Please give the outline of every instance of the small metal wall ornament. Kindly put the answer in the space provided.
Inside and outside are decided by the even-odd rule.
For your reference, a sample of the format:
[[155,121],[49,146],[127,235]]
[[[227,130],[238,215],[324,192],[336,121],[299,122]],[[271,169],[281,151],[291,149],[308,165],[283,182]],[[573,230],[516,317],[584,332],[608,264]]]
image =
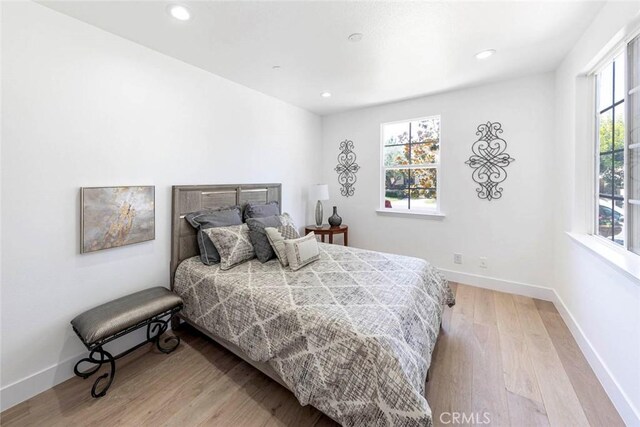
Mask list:
[[498,199],[502,197],[503,188],[498,185],[507,179],[507,171],[504,169],[515,159],[505,152],[507,146],[507,142],[497,135],[503,133],[501,122],[489,122],[478,126],[476,134],[479,138],[472,146],[473,155],[465,163],[474,169],[472,179],[480,185],[476,190],[479,198],[489,200]]
[[356,162],[356,155],[354,151],[354,143],[350,140],[343,140],[339,146],[340,152],[337,158],[338,160],[338,164],[334,169],[338,174],[338,181],[341,186],[341,192],[342,196],[347,197],[353,196],[355,191],[354,185],[357,179],[356,174],[361,167]]

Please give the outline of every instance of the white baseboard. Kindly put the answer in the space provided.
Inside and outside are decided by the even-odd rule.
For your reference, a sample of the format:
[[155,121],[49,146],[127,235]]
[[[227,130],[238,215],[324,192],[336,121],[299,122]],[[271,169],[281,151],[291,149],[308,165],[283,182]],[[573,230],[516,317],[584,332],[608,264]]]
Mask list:
[[553,302],[575,340],[601,384],[625,423],[630,426],[640,426],[640,411],[632,404],[631,400],[621,388],[602,359],[560,297],[554,289],[528,284],[450,270],[440,269],[448,280],[478,287],[530,297]]
[[558,294],[554,291],[555,297],[554,304],[598,379],[620,415],[627,426],[640,426],[640,411],[633,404],[629,397],[620,386],[613,376],[611,372],[564,303]]
[[500,279],[474,274],[460,272],[444,269],[439,269],[449,281],[457,282],[491,290],[510,293],[553,302],[555,301],[555,291],[551,288]]
[[[49,389],[73,377],[74,377],[73,368],[77,361],[88,355],[88,352],[83,352],[33,374],[21,380],[19,380],[0,389],[0,411],[4,411]],[[146,336],[144,330],[140,330],[132,333],[106,345],[105,348],[112,354],[117,354],[145,340]],[[86,392],[89,393],[94,380],[88,380]]]
[[81,359],[85,355],[78,355],[78,356],[65,360],[57,364],[44,369],[28,377],[3,387],[0,391],[0,410],[4,411],[65,381],[73,376],[73,368],[76,362]]

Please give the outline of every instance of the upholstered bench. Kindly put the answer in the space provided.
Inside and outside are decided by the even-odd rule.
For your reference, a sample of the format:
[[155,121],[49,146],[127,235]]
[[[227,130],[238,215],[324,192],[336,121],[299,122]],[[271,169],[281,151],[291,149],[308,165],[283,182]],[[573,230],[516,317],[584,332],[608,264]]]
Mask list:
[[[180,342],[180,337],[170,336],[164,339],[163,344],[174,343],[164,348],[160,343],[160,337],[167,329],[170,321],[176,313],[182,309],[183,303],[181,298],[164,287],[155,287],[131,294],[91,309],[79,315],[71,321],[73,329],[90,352],[88,357],[82,359],[74,366],[74,374],[85,379],[97,372],[103,364],[109,364],[110,370],[96,379],[91,390],[91,395],[95,398],[104,396],[111,385],[115,375],[115,361],[149,342],[155,343],[158,350],[164,353],[169,353],[176,349]],[[104,349],[104,345],[118,338],[146,326],[147,328],[147,340],[115,356]],[[85,371],[80,371],[79,365],[84,362],[96,365]],[[108,379],[107,383],[98,391],[99,382]]]

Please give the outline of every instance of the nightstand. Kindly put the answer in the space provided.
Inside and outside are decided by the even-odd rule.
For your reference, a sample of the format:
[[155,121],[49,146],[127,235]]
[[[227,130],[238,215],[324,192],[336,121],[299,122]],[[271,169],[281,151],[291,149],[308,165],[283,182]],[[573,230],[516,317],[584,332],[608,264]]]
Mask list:
[[348,246],[348,225],[342,225],[334,227],[328,225],[323,225],[319,227],[315,225],[310,225],[305,227],[305,235],[313,231],[315,234],[320,236],[323,243],[325,242],[325,236],[329,236],[329,243],[333,243],[333,236],[337,234],[343,234],[344,238],[344,246]]

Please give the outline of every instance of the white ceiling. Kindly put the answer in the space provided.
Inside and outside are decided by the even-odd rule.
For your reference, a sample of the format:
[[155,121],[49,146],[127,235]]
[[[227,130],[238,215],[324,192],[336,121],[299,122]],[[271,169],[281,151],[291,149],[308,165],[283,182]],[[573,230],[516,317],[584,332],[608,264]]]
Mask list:
[[[179,0],[192,11],[192,20],[185,22],[176,21],[167,12],[168,1],[53,1],[40,2],[51,8],[143,45],[267,94],[322,115],[377,104],[455,89],[511,77],[553,70],[597,14],[603,3],[586,1],[545,2],[230,2]],[[474,54],[489,47],[498,50],[494,57],[481,61],[475,59]],[[364,33],[362,41],[355,43],[346,40],[350,33]],[[334,94],[330,99],[319,95],[325,90]],[[278,71],[271,68],[275,65],[282,66]]]

